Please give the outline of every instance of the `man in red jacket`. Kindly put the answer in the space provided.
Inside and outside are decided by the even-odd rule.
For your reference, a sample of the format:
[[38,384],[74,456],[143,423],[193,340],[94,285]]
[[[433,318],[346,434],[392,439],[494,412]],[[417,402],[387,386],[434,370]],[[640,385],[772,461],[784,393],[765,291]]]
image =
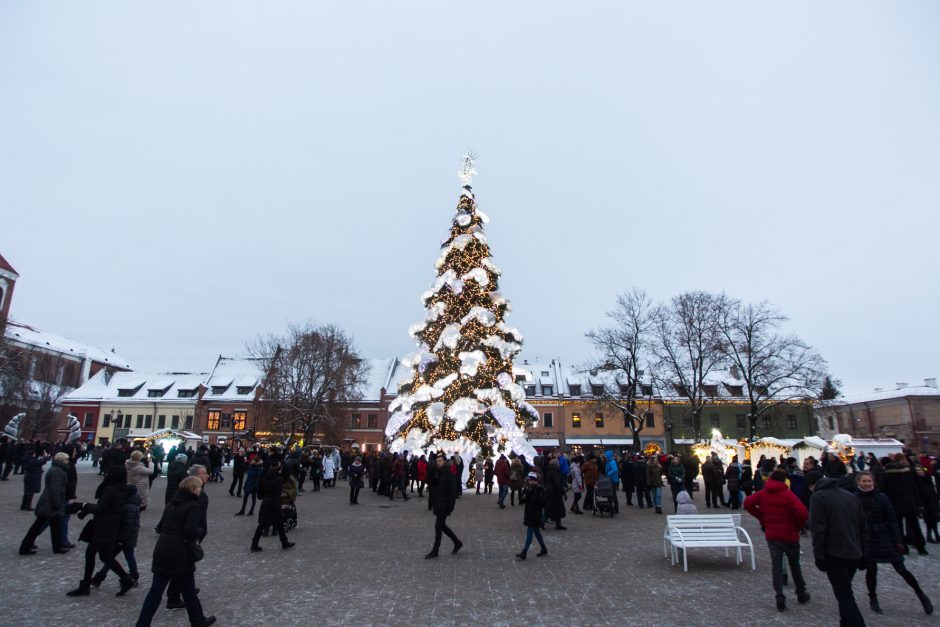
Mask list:
[[497,503],[500,509],[505,509],[504,500],[509,491],[510,477],[510,464],[504,454],[501,454],[494,467],[494,473],[496,477],[498,486],[498,499]]
[[807,591],[800,565],[800,533],[808,517],[807,509],[786,484],[786,473],[782,470],[775,470],[764,485],[763,489],[745,498],[744,508],[759,521],[765,534],[772,562],[772,577],[777,609],[783,612],[786,608],[786,599],[783,593],[783,555],[787,557],[796,588],[798,602],[802,604],[810,601],[810,595]]

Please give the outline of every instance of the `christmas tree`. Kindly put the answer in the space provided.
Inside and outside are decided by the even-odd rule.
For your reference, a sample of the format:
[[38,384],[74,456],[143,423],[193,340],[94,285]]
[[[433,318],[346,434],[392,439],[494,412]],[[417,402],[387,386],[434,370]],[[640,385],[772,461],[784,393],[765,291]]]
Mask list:
[[404,364],[414,370],[412,379],[403,383],[389,409],[391,413],[386,429],[392,452],[408,451],[419,454],[434,451],[459,455],[464,461],[464,481],[468,478],[471,457],[490,457],[512,451],[531,460],[536,454],[525,435],[526,423],[539,417],[537,411],[526,402],[524,389],[516,380],[512,359],[521,350],[522,334],[503,321],[511,306],[498,290],[499,269],[492,260],[483,228],[489,219],[477,206],[470,184],[475,172],[474,157],[466,156],[459,175],[464,185],[449,233],[436,264],[437,277],[421,298],[426,310],[425,321],[411,326],[410,333],[417,343],[418,350],[402,359]]

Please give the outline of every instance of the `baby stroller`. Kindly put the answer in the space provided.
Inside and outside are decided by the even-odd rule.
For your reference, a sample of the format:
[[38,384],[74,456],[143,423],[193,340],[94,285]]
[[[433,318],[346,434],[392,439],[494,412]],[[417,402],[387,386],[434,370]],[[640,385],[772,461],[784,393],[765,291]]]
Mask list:
[[613,493],[613,488],[611,480],[605,475],[601,475],[596,482],[594,493],[594,508],[591,516],[598,515],[603,516],[605,512],[610,514],[611,518],[614,516]]

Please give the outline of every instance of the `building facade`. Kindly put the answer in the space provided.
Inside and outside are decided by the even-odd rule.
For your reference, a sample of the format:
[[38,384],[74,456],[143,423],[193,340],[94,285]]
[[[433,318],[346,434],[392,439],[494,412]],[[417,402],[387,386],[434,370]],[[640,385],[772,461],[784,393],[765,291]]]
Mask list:
[[848,396],[816,404],[815,411],[818,431],[821,437],[829,439],[836,433],[844,433],[861,438],[893,438],[899,440],[919,452],[940,453],[940,389],[935,378],[924,379],[923,385],[911,386],[906,383],[897,383],[893,389],[877,389],[871,393]]

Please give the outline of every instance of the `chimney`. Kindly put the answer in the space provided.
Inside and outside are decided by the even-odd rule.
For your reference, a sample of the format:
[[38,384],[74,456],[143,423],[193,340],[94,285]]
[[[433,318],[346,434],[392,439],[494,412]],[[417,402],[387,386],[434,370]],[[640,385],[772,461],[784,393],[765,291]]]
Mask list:
[[730,374],[733,379],[738,380],[741,378],[741,374],[740,370],[736,364],[732,364],[729,369]]
[[925,380],[924,378],[924,383],[925,387],[936,388],[934,389],[938,388],[937,379],[938,378],[926,378]]
[[905,389],[908,385],[908,383],[906,382],[897,382],[896,384],[896,388],[897,390],[901,390]]

